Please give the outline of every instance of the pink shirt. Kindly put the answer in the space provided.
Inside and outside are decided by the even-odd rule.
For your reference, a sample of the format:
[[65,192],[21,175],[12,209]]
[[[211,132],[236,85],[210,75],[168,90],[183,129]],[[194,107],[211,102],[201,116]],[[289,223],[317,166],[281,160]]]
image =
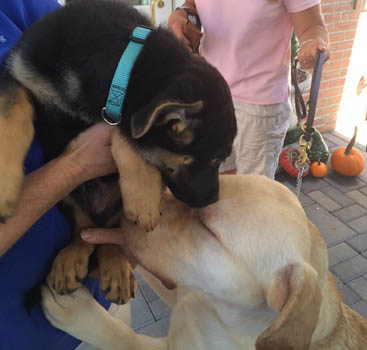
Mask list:
[[270,104],[284,102],[289,96],[290,56],[290,41],[292,30],[292,25],[289,13],[298,12],[319,4],[321,0],[280,0],[276,1],[264,0],[195,0],[196,6],[204,28],[204,36],[201,41],[200,54],[204,57],[220,71],[230,86],[232,94],[234,100],[251,104]]

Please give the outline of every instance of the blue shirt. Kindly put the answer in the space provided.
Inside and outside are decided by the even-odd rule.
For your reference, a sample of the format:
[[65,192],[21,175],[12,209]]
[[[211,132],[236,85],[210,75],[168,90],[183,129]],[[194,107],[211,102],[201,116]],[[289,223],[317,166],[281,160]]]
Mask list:
[[[57,208],[53,207],[41,218],[30,229],[0,260],[0,350],[70,350],[76,348],[80,341],[51,326],[44,316],[40,304],[34,308],[30,316],[27,315],[23,305],[24,296],[27,291],[46,275],[57,252],[68,243],[70,236],[70,228],[65,218]],[[0,72],[3,68],[4,57],[9,50],[17,41],[25,29],[38,19],[59,7],[55,0],[0,0]],[[27,174],[42,166],[45,162],[42,150],[36,134],[25,162],[25,167]],[[97,280],[88,279],[86,283],[98,301],[106,308],[110,305],[104,298],[104,294],[100,291]]]

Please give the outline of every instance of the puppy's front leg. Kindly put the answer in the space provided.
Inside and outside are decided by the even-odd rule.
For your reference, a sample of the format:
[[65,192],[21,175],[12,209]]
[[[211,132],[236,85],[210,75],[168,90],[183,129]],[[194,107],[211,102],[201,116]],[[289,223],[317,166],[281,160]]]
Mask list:
[[46,317],[52,325],[70,334],[75,337],[92,345],[101,350],[163,350],[167,349],[166,342],[164,339],[156,339],[146,336],[138,335],[129,327],[123,322],[114,318],[105,310],[100,306],[85,287],[80,288],[71,294],[62,296],[58,294],[49,286],[43,286],[42,291],[42,306]]
[[131,297],[135,298],[136,288],[136,282],[132,268],[126,257],[123,255],[119,246],[110,244],[105,244],[97,247],[97,251],[99,266],[99,271],[100,287],[106,294],[106,298],[111,301],[118,304],[124,304],[128,302]]
[[23,163],[33,138],[34,130],[33,124],[34,110],[30,97],[26,89],[11,77],[2,78],[0,89],[0,219],[1,221],[13,214],[17,206],[22,187],[24,175]]
[[72,210],[74,222],[72,233],[72,239],[70,243],[59,252],[53,262],[49,277],[50,283],[57,292],[61,294],[69,293],[82,286],[81,282],[86,276],[88,272],[88,264],[90,255],[94,252],[95,246],[82,240],[80,236],[80,233],[83,229],[88,228],[96,227],[95,223],[89,218],[70,196],[63,201],[65,205],[69,206]]
[[127,219],[143,226],[148,231],[152,231],[159,219],[160,215],[159,209],[163,185],[160,172],[153,166],[144,160],[141,156],[129,143],[121,134],[117,128],[112,135],[112,153],[118,167],[120,178],[120,185],[123,201],[123,209],[124,215]]

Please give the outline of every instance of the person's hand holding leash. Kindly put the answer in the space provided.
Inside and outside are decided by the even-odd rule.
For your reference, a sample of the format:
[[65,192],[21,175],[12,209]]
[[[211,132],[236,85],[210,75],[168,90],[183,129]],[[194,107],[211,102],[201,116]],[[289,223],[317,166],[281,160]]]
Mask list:
[[197,12],[195,4],[193,1],[186,1],[183,6],[176,9],[170,16],[168,20],[168,27],[174,34],[178,39],[183,41],[188,47],[192,52],[197,53],[202,35],[201,30],[201,24],[200,19]]
[[317,48],[325,54],[325,60],[326,62],[330,55],[328,49],[328,32],[322,16],[320,3],[303,11],[294,13],[290,13],[291,20],[293,24],[295,33],[300,43],[300,48],[298,54],[298,60],[302,68],[307,69],[313,68],[315,61]]
[[168,27],[174,34],[178,39],[183,41],[188,47],[190,47],[190,43],[189,41],[184,34],[184,26],[186,25],[187,21],[187,17],[186,13],[182,10],[178,10],[173,12],[170,16],[168,20]]
[[298,55],[298,60],[303,68],[308,69],[313,68],[315,61],[316,54],[317,48],[325,54],[325,62],[330,56],[330,54],[327,47],[327,43],[321,38],[316,38],[314,39],[308,39],[300,43],[300,47]]

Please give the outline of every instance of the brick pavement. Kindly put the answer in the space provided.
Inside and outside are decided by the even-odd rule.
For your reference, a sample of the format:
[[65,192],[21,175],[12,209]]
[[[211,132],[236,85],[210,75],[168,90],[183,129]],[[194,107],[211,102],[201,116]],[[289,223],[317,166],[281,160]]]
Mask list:
[[[360,176],[351,178],[340,176],[330,169],[328,175],[322,179],[317,179],[309,176],[304,179],[299,199],[309,217],[321,231],[328,247],[329,255],[329,267],[337,283],[338,288],[343,296],[344,302],[360,313],[363,317],[367,317],[367,173],[366,168]],[[136,299],[132,303],[132,326],[139,333],[155,336],[165,336],[168,330],[170,310],[157,296],[140,276],[138,276],[138,291]],[[327,133],[323,135],[331,152],[340,146],[344,146],[348,143],[344,138],[335,133]],[[277,175],[276,180],[281,182],[295,192],[295,180],[283,172]],[[364,146],[356,146],[365,154]]]

